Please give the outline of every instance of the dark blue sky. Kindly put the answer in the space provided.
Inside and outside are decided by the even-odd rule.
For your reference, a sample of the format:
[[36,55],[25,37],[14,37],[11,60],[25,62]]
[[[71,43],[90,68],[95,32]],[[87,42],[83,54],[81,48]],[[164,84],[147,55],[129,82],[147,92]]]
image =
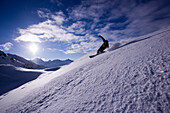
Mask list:
[[[76,59],[90,51],[95,50],[101,46],[102,42],[98,37],[99,33],[101,35],[110,41],[117,41],[123,39],[135,37],[143,35],[166,27],[170,25],[170,0],[0,0],[0,47],[3,51],[15,54],[31,59],[37,57],[48,59],[65,59],[69,58],[72,59]],[[32,43],[36,44],[39,48],[37,52],[33,54],[29,49],[29,48]]]

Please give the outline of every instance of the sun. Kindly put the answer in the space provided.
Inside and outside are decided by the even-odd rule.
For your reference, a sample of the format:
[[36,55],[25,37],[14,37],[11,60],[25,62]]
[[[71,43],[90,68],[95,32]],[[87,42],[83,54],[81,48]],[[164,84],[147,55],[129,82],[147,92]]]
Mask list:
[[33,45],[32,43],[29,47],[29,49],[33,54],[37,53],[38,49],[38,46],[37,45],[33,43]]

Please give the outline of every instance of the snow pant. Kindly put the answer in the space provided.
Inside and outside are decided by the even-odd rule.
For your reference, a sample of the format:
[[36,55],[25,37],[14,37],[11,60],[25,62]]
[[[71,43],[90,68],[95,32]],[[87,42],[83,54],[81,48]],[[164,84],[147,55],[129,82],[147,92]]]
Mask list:
[[102,46],[97,50],[97,54],[103,53],[106,48]]

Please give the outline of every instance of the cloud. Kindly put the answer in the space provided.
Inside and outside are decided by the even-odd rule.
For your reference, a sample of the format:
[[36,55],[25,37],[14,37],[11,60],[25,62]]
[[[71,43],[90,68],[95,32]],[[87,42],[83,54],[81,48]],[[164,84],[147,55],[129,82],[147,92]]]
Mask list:
[[41,22],[41,23],[29,26],[27,29],[19,29],[20,36],[16,38],[15,37],[15,41],[21,42],[19,41],[30,42],[38,42],[42,43],[40,42],[51,41],[53,42],[58,41],[65,41],[70,42],[68,41],[78,40],[79,38],[80,37],[73,35],[75,34],[70,33],[67,31],[62,27],[55,23],[57,23],[57,22],[53,20],[47,20],[43,22]]
[[10,49],[13,45],[12,43],[8,42],[7,43],[0,45],[1,48],[2,46],[4,50],[9,51]]
[[56,48],[48,48],[46,49],[53,52],[57,50]]
[[59,6],[63,5],[61,1],[59,0],[50,0],[51,2],[57,4]]
[[54,22],[59,25],[61,25],[65,20],[65,18],[63,12],[60,11],[60,12],[55,13],[55,15],[51,15],[51,18],[54,19]]
[[44,18],[49,18],[49,15],[44,13],[43,11],[39,10],[37,12],[39,17]]
[[[95,50],[101,46],[102,42],[97,36],[100,34],[101,35],[110,41],[121,40],[119,39],[134,37],[146,34],[160,29],[170,25],[169,20],[170,22],[170,13],[169,15],[170,7],[170,3],[165,0],[149,0],[145,1],[141,0],[140,1],[136,0],[129,0],[131,1],[123,0],[90,0],[92,1],[86,0],[82,0],[80,4],[70,8],[67,8],[63,14],[63,11],[58,11],[54,13],[47,9],[39,9],[37,12],[40,18],[44,18],[45,21],[29,26],[25,29],[18,29],[20,35],[14,39],[19,42],[23,41],[26,42],[38,42],[40,43],[48,41],[51,42],[63,42],[63,48],[61,51],[67,54],[76,53],[85,53],[91,50]],[[52,3],[61,3],[61,0],[51,0]]]
[[138,36],[146,34],[170,25],[169,20],[170,22],[169,10],[170,12],[170,3],[166,0],[157,0],[151,1],[153,0],[146,1],[130,0],[132,1],[122,0],[95,0],[93,1],[82,1],[82,4],[73,8],[69,10],[70,18],[74,20],[80,21],[86,19],[88,22],[88,24],[91,24],[90,30],[94,32],[99,34],[103,34],[109,38],[109,39],[116,40],[123,38],[126,38]]
[[[155,1],[150,1],[147,3],[129,3],[129,5],[126,1],[125,4],[127,3],[129,6],[124,7],[124,5],[120,5],[119,8],[123,11],[121,12],[125,14],[128,19],[128,25],[124,28],[126,29],[120,30],[118,30],[114,33],[117,34],[119,37],[118,33],[124,34],[124,36],[129,37],[133,37],[143,35],[147,33],[149,33],[158,30],[162,28],[170,25],[170,24],[168,24],[170,20],[170,17],[166,16],[166,15],[170,14],[166,11],[170,10],[169,6],[164,4],[166,4],[166,2],[157,0]],[[161,17],[163,17],[163,18],[159,20],[156,19]],[[166,9],[166,10],[163,9],[167,8]]]
[[49,10],[45,8],[41,8],[43,9],[37,10],[38,17],[39,16],[41,18],[45,18],[49,20],[50,20],[54,21],[52,22],[58,25],[61,25],[65,20],[65,16],[62,11],[60,11],[53,13]]
[[85,28],[87,24],[86,22],[82,21],[78,21],[74,23],[67,28],[67,31],[72,32],[70,33],[81,34],[82,35],[87,33],[86,30],[86,28]]
[[70,18],[78,20],[85,19],[95,20],[96,18],[96,20],[102,16],[105,12],[104,11],[109,8],[107,6],[109,5],[110,1],[109,2],[106,0],[95,0],[93,1],[82,1],[82,4],[78,6],[74,7],[69,10]]
[[97,48],[99,48],[102,43],[101,41],[94,41],[96,42],[92,41],[94,42],[82,42],[79,44],[72,44],[71,47],[67,48],[69,49],[63,50],[61,51],[65,53],[65,54],[80,53],[85,53],[89,52],[93,50],[97,50]]
[[[44,21],[37,24],[36,24],[29,26],[25,29],[18,29],[20,36],[16,37],[15,40],[15,41],[20,42],[35,42],[39,43],[46,42],[63,42],[63,52],[68,54],[69,53],[78,53],[82,52],[84,53],[95,48],[93,47],[96,47],[96,44],[94,44],[97,39],[90,33],[91,31],[86,29],[89,27],[86,21],[78,21],[74,23],[74,22],[69,26],[64,26],[63,23],[68,21],[66,18],[66,17],[62,11],[56,12],[53,14],[51,13],[47,10],[46,12],[40,11],[38,11],[39,16],[42,18],[46,18],[47,20]],[[49,51],[54,51],[57,49],[52,48],[48,48]],[[75,45],[79,45],[80,43],[80,48],[76,47],[75,46]],[[93,46],[90,46],[90,44],[93,44]],[[87,43],[90,42],[89,44]]]
[[37,10],[37,13],[40,18],[50,18],[51,12],[49,9],[45,8],[39,8],[41,9]]

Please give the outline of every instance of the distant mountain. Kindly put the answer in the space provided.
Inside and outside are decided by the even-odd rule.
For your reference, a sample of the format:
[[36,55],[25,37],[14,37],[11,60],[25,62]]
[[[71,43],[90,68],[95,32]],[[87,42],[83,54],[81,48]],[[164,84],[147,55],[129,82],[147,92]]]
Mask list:
[[54,67],[58,67],[72,63],[73,61],[69,59],[63,60],[56,59],[56,60],[43,61],[41,58],[37,58],[30,61],[32,61],[33,62],[40,65],[50,68]]
[[17,67],[22,67],[30,69],[35,69],[44,68],[44,67],[33,62],[25,59],[26,58],[21,57],[17,55],[9,54],[7,54],[0,50],[0,64],[10,64]]

